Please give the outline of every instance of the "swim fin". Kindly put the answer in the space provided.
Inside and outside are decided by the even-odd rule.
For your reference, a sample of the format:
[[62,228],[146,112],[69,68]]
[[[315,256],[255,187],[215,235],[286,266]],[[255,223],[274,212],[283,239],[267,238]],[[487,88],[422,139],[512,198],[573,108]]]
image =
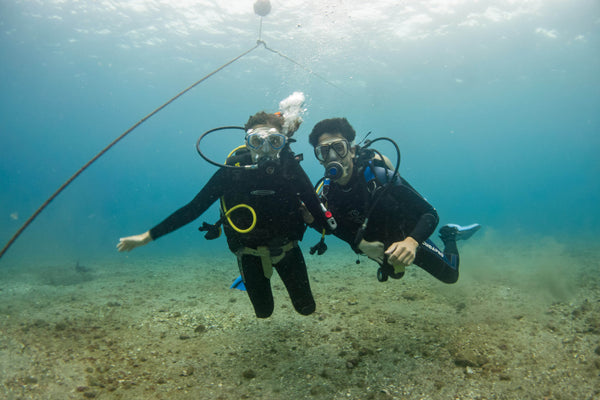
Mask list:
[[445,225],[439,230],[439,234],[440,238],[444,241],[448,239],[461,240],[467,240],[481,228],[480,224],[475,223],[467,226],[462,226],[455,224],[449,224]]
[[230,289],[237,289],[242,291],[246,291],[246,287],[245,286],[242,278],[240,274],[234,281],[230,287]]

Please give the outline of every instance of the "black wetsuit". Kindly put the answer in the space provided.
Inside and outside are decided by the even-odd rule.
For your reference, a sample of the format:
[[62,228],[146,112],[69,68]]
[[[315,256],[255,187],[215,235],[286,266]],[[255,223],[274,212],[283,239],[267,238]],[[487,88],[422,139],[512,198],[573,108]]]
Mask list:
[[[238,265],[247,291],[258,318],[266,318],[272,314],[274,307],[270,281],[264,274],[260,256],[241,254],[244,248],[255,249],[259,246],[268,246],[273,257],[282,254],[281,247],[302,239],[306,228],[300,209],[302,201],[315,218],[314,227],[323,228],[325,221],[318,198],[310,181],[291,151],[286,146],[280,154],[280,164],[275,166],[274,171],[267,168],[250,169],[236,168],[222,168],[217,171],[193,200],[175,212],[159,224],[150,230],[151,238],[156,239],[179,228],[184,225],[195,220],[217,200],[221,198],[227,210],[238,204],[245,204],[253,208],[256,214],[256,224],[253,230],[247,233],[239,233],[231,227],[227,220],[223,224],[230,250],[238,256]],[[296,310],[303,315],[311,314],[316,309],[302,252],[297,246],[293,246],[280,261],[273,265],[285,285]],[[244,230],[252,224],[252,214],[245,208],[231,212],[230,217],[237,228]],[[251,163],[250,153],[246,150],[227,159],[227,165],[247,165]]]
[[[370,208],[375,204],[362,239],[369,241],[378,241],[383,243],[386,250],[393,242],[401,241],[410,236],[419,243],[414,263],[441,281],[448,283],[457,282],[459,258],[455,240],[448,241],[443,252],[428,239],[435,230],[439,220],[436,210],[403,178],[398,177],[386,191],[384,184],[393,176],[392,172],[379,166],[372,165],[362,168],[355,164],[353,175],[347,185],[343,187],[333,181],[326,193],[327,204],[336,219],[338,226],[333,234],[350,244],[356,253],[360,253],[356,241],[357,233],[361,227]],[[384,263],[381,267],[394,271],[390,265]],[[379,195],[379,201],[373,203]]]

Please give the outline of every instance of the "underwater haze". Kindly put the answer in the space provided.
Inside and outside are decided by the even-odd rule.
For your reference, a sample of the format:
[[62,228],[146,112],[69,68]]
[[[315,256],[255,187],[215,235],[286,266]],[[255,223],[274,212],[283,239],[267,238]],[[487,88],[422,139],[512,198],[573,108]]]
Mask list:
[[[47,207],[14,244],[0,262],[101,257],[125,257],[114,250],[119,237],[144,232],[193,198],[216,169],[196,155],[195,142],[202,132],[222,125],[241,125],[257,110],[277,111],[278,102],[296,90],[306,94],[304,124],[296,134],[295,152],[305,154],[303,165],[314,182],[323,174],[306,140],[311,129],[320,119],[346,116],[357,131],[357,138],[386,136],[398,141],[402,154],[401,173],[438,209],[442,223],[479,223],[503,240],[525,242],[548,237],[560,242],[597,241],[600,221],[600,134],[600,4],[597,0],[449,1],[272,1],[272,12],[262,19],[253,12],[253,0],[215,1],[20,1],[0,3],[0,222],[0,240],[5,244],[25,221],[67,178],[120,134],[183,89],[254,46],[258,37],[289,60],[260,46],[193,89],[141,125],[81,175]],[[217,249],[226,253],[225,241],[207,242],[196,230],[203,220],[213,222],[219,214],[215,204],[201,219],[137,252],[166,255]],[[212,159],[221,160],[244,139],[238,131],[224,131],[205,146]],[[379,148],[394,160],[393,148]]]
[[[82,173],[43,210],[0,259],[0,398],[8,400],[118,399],[171,400],[413,400],[600,399],[600,207],[600,0],[273,0],[271,12],[263,18],[254,13],[254,0],[0,0],[0,246],[4,247],[41,205],[70,177],[111,142],[194,83],[203,81],[143,122]],[[275,310],[270,318],[257,318],[246,293],[229,287],[240,272],[223,236],[209,242],[197,228],[220,217],[217,203],[193,223],[127,254],[116,251],[119,238],[146,232],[195,196],[218,168],[197,155],[196,142],[202,133],[217,127],[244,125],[249,116],[261,110],[277,113],[280,101],[297,91],[305,95],[303,121],[291,149],[305,155],[302,164],[313,183],[324,175],[307,138],[315,124],[325,118],[346,117],[357,131],[357,140],[391,137],[401,149],[400,174],[438,210],[440,223],[481,224],[481,229],[467,241],[459,241],[461,279],[448,286],[417,266],[408,266],[402,279],[377,280],[377,263],[355,253],[335,236],[327,237],[328,252],[312,256],[308,250],[319,241],[319,234],[309,228],[301,244],[317,309],[310,316],[297,313],[278,274],[270,278]],[[220,162],[245,139],[241,130],[222,130],[209,135],[201,143],[204,154]],[[395,150],[387,141],[372,145],[395,162]]]

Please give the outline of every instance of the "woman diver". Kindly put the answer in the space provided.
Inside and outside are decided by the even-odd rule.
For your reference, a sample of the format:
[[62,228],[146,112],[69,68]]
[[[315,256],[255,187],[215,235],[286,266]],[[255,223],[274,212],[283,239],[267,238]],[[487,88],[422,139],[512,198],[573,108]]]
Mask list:
[[319,230],[328,227],[325,213],[310,181],[289,146],[294,141],[291,137],[303,120],[296,114],[291,122],[288,114],[259,112],[249,118],[244,127],[246,132],[245,144],[232,153],[191,202],[176,211],[160,223],[143,234],[121,238],[117,245],[118,251],[129,251],[169,233],[195,220],[220,198],[222,218],[219,222],[223,225],[229,248],[237,257],[239,269],[249,297],[258,318],[268,318],[275,309],[270,281],[273,268],[278,272],[288,292],[293,305],[299,314],[308,315],[315,311],[315,303],[311,290],[304,257],[298,245],[304,234],[307,223]]

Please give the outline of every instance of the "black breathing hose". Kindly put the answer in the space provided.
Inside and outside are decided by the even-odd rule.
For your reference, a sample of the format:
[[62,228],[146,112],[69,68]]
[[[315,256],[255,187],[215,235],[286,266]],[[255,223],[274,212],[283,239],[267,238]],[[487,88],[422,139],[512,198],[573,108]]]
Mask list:
[[254,168],[258,167],[255,164],[243,166],[239,166],[229,165],[223,163],[219,163],[210,159],[205,155],[203,153],[200,148],[200,144],[203,139],[209,134],[217,131],[224,130],[231,130],[233,129],[246,131],[244,127],[236,126],[224,126],[222,127],[214,128],[207,131],[202,134],[199,138],[196,143],[196,149],[199,155],[205,160],[209,163],[218,167],[231,168],[256,169]]

